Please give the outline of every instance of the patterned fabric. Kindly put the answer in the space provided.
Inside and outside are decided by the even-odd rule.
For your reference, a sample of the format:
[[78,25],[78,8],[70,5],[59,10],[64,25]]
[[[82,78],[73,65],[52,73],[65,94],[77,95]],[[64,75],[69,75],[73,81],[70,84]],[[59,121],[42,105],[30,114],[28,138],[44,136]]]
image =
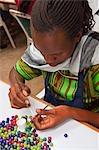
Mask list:
[[22,75],[24,79],[29,80],[30,80],[36,77],[41,75],[41,71],[37,69],[34,69],[30,67],[25,63],[21,60],[18,60],[15,66],[16,70]]
[[[67,100],[72,101],[75,95],[76,89],[77,91],[78,84],[78,80],[74,79],[72,79],[76,77],[68,71],[66,69],[65,71],[61,71],[61,75],[58,71],[56,72],[51,73],[51,75],[49,79],[49,87],[52,93],[55,97],[61,99],[59,100],[69,99]],[[84,86],[83,101],[84,103],[86,108],[94,111],[98,111],[99,107],[99,101],[98,103],[99,97],[99,65],[94,65],[96,66],[92,66],[88,69],[85,69],[84,72]],[[16,64],[16,69],[26,80],[30,80],[42,74],[45,80],[46,75],[46,72],[44,71],[41,72],[40,70],[34,69],[30,67],[24,62],[22,60],[18,60]],[[68,78],[64,76],[68,76],[73,78]]]
[[[48,88],[51,93],[54,99],[55,98],[63,102],[64,101],[68,101],[68,103],[73,103],[73,101],[78,102],[81,98],[83,99],[82,104],[84,104],[84,108],[94,111],[99,111],[99,33],[95,32],[90,32],[89,34],[83,37],[75,49],[74,53],[73,54],[69,59],[62,63],[54,67],[50,66],[45,61],[43,56],[36,48],[32,43],[32,45],[28,47],[24,54],[21,58],[16,64],[16,70],[27,80],[29,80],[33,78],[42,74],[44,78],[44,81],[46,79],[48,74],[50,74],[50,75],[47,82]],[[77,91],[79,91],[78,94],[78,101],[74,101],[77,96]],[[81,78],[81,82],[80,82],[80,76],[83,71],[83,78]],[[81,95],[79,96],[80,92],[82,94],[82,98]],[[82,83],[83,86],[81,88],[81,84]]]
[[99,65],[94,65],[96,66],[92,66],[88,69],[85,69],[84,72],[85,72],[84,75],[85,73],[84,84],[84,93],[83,100],[87,108],[89,108],[89,109],[97,112],[98,110],[99,112]]
[[[60,72],[54,72],[56,73],[52,73],[49,79],[49,85],[52,92],[54,96],[59,98],[62,99],[66,99],[70,100],[70,101],[74,99],[75,93],[77,89],[78,85],[78,84],[77,80],[70,79],[66,77],[62,76],[62,74],[58,73]],[[67,70],[66,72],[65,70],[63,75],[65,75],[67,74]],[[71,75],[68,71],[68,75],[70,76]]]

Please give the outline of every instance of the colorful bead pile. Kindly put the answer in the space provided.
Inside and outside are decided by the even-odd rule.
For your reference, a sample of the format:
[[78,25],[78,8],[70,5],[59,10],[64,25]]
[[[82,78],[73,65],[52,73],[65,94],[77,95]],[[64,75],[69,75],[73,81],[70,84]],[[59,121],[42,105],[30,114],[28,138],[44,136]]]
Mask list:
[[25,130],[24,132],[19,131],[18,128],[17,123],[17,119],[19,119],[17,115],[14,116],[12,116],[10,120],[10,118],[7,118],[5,122],[4,119],[1,123],[0,121],[0,150],[51,150],[51,148],[53,145],[52,141],[52,137],[47,137],[49,138],[44,137],[44,138],[39,137],[39,135],[38,135],[34,125],[31,118],[30,120],[27,119]]

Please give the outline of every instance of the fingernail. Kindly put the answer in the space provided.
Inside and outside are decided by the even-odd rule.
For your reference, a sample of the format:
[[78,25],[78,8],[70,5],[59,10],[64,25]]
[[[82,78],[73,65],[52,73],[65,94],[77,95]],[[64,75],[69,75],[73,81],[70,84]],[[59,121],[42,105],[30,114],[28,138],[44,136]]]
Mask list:
[[28,94],[25,90],[21,91],[23,92],[24,96],[28,96]]
[[37,107],[36,112],[40,113],[42,110],[38,108]]
[[28,100],[25,100],[25,104],[28,106],[30,106],[30,104]]

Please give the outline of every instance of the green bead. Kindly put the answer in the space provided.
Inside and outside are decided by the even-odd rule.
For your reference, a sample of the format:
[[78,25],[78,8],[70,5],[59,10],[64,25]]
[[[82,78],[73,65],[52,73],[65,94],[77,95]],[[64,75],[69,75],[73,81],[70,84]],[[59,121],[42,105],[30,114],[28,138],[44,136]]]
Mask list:
[[41,150],[41,147],[38,147],[37,150]]
[[3,127],[1,127],[2,132],[3,131]]
[[7,134],[6,137],[7,138],[10,136]]
[[31,137],[30,142],[33,142],[33,139]]
[[38,142],[38,147],[41,147],[42,145],[41,141],[39,144]]
[[6,135],[9,133],[5,132],[5,136]]
[[30,148],[31,147],[29,143],[27,146],[27,148]]
[[31,138],[35,137],[33,136],[35,135],[31,135]]
[[29,133],[28,136],[31,137],[31,133]]
[[38,141],[42,142],[45,140],[41,139]]
[[15,143],[13,144],[17,146],[17,142],[13,142]]
[[8,145],[5,145],[5,148],[8,148]]
[[44,136],[43,141],[47,141],[47,138],[45,137]]
[[17,147],[17,150],[20,150],[20,147]]
[[19,138],[16,136],[15,135],[14,140],[17,140]]
[[17,147],[20,147],[20,144],[17,143]]
[[52,148],[53,147],[53,143],[52,142],[49,144]]
[[5,134],[1,133],[1,137],[3,137],[3,135]]

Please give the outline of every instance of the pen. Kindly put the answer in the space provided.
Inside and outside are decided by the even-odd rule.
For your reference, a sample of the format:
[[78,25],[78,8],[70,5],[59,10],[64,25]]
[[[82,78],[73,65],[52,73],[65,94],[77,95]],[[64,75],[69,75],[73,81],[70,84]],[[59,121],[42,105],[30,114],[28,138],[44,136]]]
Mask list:
[[43,110],[44,110],[50,105],[47,105],[42,109],[40,114],[37,114],[37,116],[40,115],[39,122],[42,121],[42,117],[40,116],[43,114],[41,114]]
[[41,110],[45,110],[49,105],[47,105]]

